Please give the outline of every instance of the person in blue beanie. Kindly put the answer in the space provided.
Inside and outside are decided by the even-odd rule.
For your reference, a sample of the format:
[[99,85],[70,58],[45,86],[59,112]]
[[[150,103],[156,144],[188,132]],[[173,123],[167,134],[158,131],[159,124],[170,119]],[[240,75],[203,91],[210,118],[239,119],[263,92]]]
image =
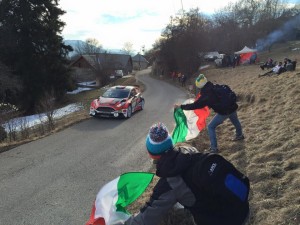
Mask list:
[[233,165],[220,155],[213,153],[201,153],[195,148],[188,145],[174,145],[167,128],[163,123],[159,122],[152,125],[146,138],[146,147],[150,158],[156,161],[156,175],[160,178],[155,186],[148,202],[141,208],[139,213],[130,217],[125,223],[127,225],[159,225],[171,209],[178,203],[179,203],[192,214],[194,222],[198,225],[241,225],[246,222],[249,211],[249,206],[248,197],[250,185],[248,178],[236,169]]

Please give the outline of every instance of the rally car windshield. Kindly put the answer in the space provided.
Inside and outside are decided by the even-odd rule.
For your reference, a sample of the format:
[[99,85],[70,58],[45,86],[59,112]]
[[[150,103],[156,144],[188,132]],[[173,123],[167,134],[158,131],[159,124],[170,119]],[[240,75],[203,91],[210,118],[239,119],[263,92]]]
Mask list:
[[127,98],[129,96],[129,92],[131,92],[127,89],[110,89],[108,90],[104,93],[102,97],[107,98]]

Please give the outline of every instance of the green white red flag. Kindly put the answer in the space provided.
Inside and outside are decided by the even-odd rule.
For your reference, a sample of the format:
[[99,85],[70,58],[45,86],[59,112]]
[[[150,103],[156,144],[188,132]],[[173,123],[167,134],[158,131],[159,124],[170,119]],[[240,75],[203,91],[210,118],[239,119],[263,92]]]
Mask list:
[[129,172],[121,175],[115,179],[111,181],[102,187],[98,193],[91,212],[90,218],[85,225],[111,225],[119,223],[124,223],[131,215],[126,209],[126,207],[136,200],[146,189],[152,181],[154,174],[150,173],[142,172]]
[[[183,110],[180,108],[175,109],[174,112],[174,117],[176,124],[172,134],[173,143],[175,144],[178,142],[184,142],[193,138],[197,137],[200,131],[205,128],[206,124],[206,118],[209,116],[210,112],[208,107],[205,107],[201,109],[191,110]],[[194,102],[194,99],[188,99],[182,104],[186,104]]]

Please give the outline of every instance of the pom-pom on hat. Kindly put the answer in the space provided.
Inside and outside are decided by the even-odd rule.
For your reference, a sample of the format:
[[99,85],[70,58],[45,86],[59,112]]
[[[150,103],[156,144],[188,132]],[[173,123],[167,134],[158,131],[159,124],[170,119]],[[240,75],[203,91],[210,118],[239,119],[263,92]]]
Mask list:
[[151,158],[155,159],[159,158],[161,154],[165,153],[173,147],[173,142],[171,136],[170,136],[167,128],[163,123],[159,122],[155,124],[153,124],[150,128],[148,136],[147,134],[146,142],[146,146],[149,154]]
[[200,88],[204,88],[203,87],[207,82],[207,78],[202,74],[200,74],[196,79],[195,83],[196,87]]

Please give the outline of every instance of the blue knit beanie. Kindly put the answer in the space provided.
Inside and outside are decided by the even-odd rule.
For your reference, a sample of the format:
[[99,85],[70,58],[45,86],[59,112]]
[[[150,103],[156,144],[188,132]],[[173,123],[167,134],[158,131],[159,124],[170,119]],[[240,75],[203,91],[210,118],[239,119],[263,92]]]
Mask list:
[[173,142],[171,136],[170,136],[167,128],[163,123],[159,122],[155,124],[153,124],[150,128],[148,136],[147,134],[146,142],[146,146],[148,151],[150,155],[154,156],[158,156],[166,152],[172,148],[173,146]]

